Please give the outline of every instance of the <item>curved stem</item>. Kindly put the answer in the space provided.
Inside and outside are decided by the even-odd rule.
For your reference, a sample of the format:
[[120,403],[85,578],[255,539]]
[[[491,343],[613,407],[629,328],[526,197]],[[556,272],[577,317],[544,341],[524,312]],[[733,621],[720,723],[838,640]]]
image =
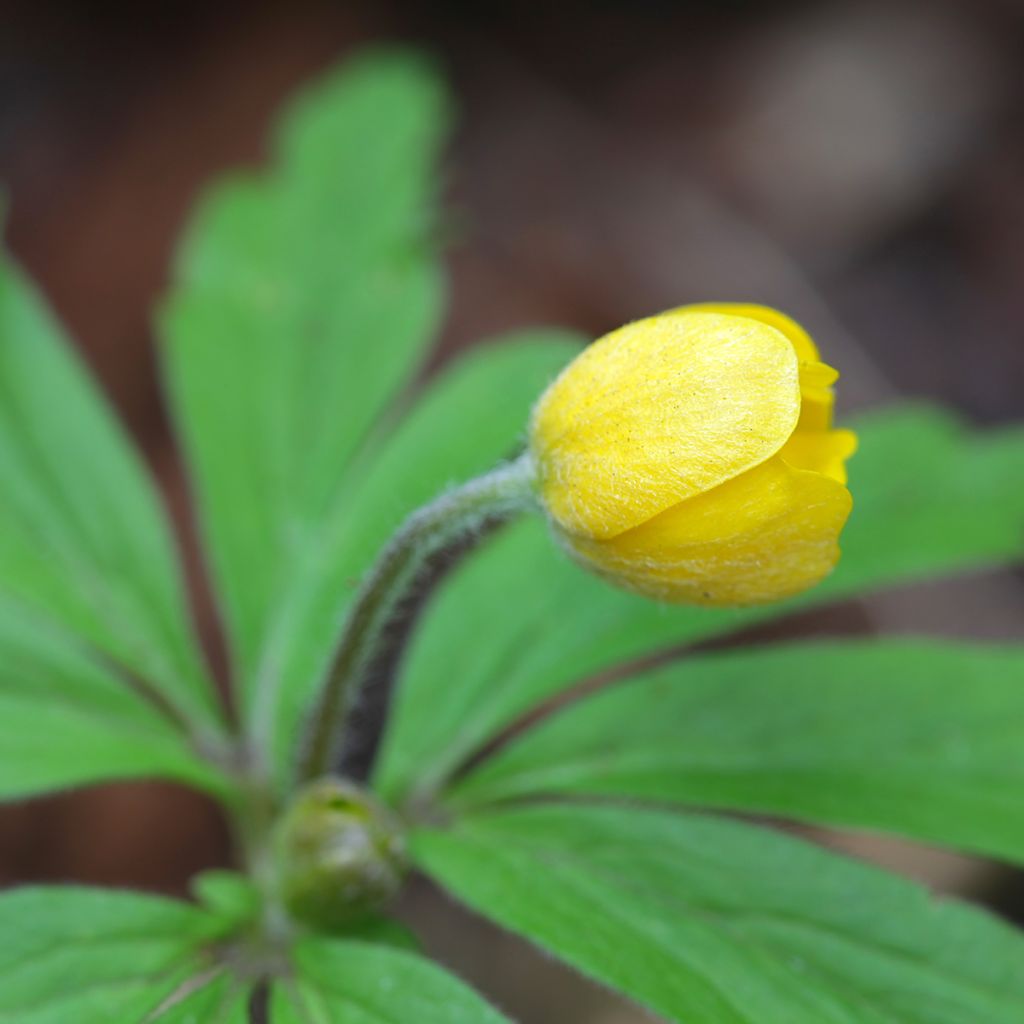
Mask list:
[[308,721],[298,767],[298,781],[307,781],[331,771],[341,749],[344,727],[360,697],[367,673],[388,640],[388,626],[432,557],[445,548],[468,538],[489,523],[507,520],[532,504],[534,465],[528,453],[437,498],[408,517],[383,550],[360,587],[348,619],[325,688]]

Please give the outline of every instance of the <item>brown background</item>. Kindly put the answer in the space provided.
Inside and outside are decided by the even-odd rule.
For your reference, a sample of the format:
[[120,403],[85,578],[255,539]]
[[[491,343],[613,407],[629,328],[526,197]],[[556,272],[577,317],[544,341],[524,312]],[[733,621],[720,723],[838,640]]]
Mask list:
[[[170,251],[191,202],[211,175],[235,164],[258,162],[269,115],[290,90],[362,42],[410,40],[441,56],[462,112],[448,162],[453,305],[441,340],[443,353],[506,327],[551,321],[598,333],[632,317],[689,300],[741,298],[775,303],[806,322],[844,373],[843,401],[849,409],[909,394],[941,398],[983,424],[1022,418],[1024,396],[1024,20],[1013,2],[634,3],[477,5],[390,3],[48,3],[37,0],[0,7],[0,176],[8,186],[8,241],[60,310],[155,467],[186,537],[183,490],[154,373],[149,311],[166,283]],[[205,802],[171,786],[119,784],[6,809],[0,817],[0,883],[42,878],[130,884],[181,893],[189,873],[229,857],[222,824]],[[626,1020],[605,1001],[477,924],[455,917],[424,889],[409,902],[433,948],[485,984],[526,1021]],[[799,630],[862,630],[920,623],[967,635],[1024,636],[1020,580],[1007,573],[957,588],[920,588],[799,623]],[[1019,882],[975,863],[897,844],[828,837],[945,887],[989,898],[1008,914],[1021,903]]]

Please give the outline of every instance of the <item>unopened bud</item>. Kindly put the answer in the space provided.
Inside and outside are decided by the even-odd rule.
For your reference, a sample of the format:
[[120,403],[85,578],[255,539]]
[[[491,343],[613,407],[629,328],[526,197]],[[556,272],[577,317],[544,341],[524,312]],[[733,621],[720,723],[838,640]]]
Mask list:
[[400,830],[391,813],[362,788],[340,779],[322,778],[302,790],[279,824],[276,845],[280,891],[284,904],[295,919],[327,932],[343,931],[383,908],[398,892],[405,867]]

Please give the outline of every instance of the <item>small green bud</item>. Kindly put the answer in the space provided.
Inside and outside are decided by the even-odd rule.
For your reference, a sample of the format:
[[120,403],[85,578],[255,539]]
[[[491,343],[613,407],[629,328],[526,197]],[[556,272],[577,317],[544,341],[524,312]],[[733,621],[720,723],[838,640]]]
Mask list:
[[295,919],[324,931],[346,931],[382,908],[398,893],[405,867],[404,853],[398,824],[388,810],[357,785],[330,777],[314,781],[301,791],[279,824],[276,839],[279,884],[282,901]]

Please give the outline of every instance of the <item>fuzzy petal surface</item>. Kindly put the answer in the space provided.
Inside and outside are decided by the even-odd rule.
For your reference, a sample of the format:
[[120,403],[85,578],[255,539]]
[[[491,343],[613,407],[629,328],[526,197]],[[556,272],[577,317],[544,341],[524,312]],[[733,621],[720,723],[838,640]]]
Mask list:
[[690,311],[705,312],[744,317],[760,321],[778,330],[790,340],[800,362],[807,362],[811,363],[820,361],[819,350],[808,333],[801,325],[784,313],[771,307],[750,303],[701,303],[680,307],[671,312],[680,313]]
[[765,462],[780,450],[797,427],[801,408],[799,361],[792,341],[776,327],[752,317],[685,309],[629,324],[592,344],[563,371],[536,405],[531,425],[531,445],[538,467],[541,496],[554,521],[563,530],[580,537],[606,540],[624,533],[680,503],[711,490]]
[[831,426],[834,400],[831,386],[838,377],[837,371],[821,361],[819,350],[806,330],[789,316],[771,307],[747,303],[707,303],[680,307],[672,312],[701,311],[748,317],[762,322],[777,329],[789,339],[798,357],[802,400],[800,423],[802,428],[823,430]]

